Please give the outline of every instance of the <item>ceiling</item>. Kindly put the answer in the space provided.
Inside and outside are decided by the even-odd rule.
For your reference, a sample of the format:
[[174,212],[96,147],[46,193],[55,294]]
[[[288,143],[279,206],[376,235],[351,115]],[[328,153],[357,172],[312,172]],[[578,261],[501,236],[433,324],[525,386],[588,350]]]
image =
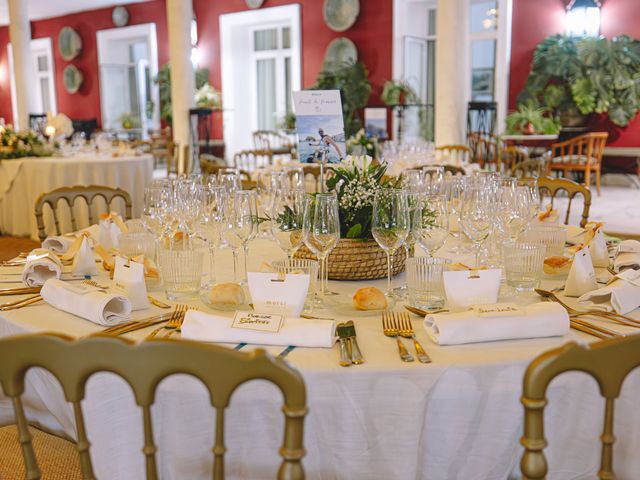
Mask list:
[[[55,17],[77,12],[91,10],[123,4],[138,3],[142,1],[150,1],[148,0],[28,0],[29,17],[33,20]],[[0,0],[0,25],[9,25],[8,5],[7,0]]]

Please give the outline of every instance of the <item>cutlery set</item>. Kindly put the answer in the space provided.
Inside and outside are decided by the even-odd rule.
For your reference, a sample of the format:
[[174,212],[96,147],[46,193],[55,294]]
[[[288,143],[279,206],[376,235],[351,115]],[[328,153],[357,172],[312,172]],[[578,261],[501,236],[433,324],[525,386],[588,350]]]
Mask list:
[[352,320],[345,323],[339,323],[336,328],[339,339],[340,351],[340,360],[339,364],[344,367],[352,365],[359,365],[365,362],[357,342],[355,326]]

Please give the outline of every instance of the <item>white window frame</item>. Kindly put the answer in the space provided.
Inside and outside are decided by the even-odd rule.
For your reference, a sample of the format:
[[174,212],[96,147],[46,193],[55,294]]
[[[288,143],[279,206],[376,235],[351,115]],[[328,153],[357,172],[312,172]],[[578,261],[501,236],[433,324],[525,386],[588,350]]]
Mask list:
[[[40,82],[41,78],[49,77],[49,95],[51,103],[50,113],[53,115],[57,114],[56,76],[51,37],[33,39],[30,41],[33,75],[34,81],[32,86],[35,93],[34,97],[36,105],[33,106],[37,111],[27,113],[49,113],[44,110]],[[15,124],[18,117],[16,92],[12,46],[10,42],[7,46],[8,60],[8,65],[10,72],[10,88],[13,120]],[[46,72],[40,72],[37,68],[37,57],[42,56],[43,52],[47,57],[47,64],[48,68]],[[29,128],[28,125],[23,128]]]

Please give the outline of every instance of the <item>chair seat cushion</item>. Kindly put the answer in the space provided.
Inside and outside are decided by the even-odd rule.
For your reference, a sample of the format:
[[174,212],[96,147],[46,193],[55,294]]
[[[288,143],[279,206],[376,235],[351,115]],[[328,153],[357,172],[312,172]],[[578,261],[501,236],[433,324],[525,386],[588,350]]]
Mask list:
[[[588,157],[585,155],[569,155],[567,156],[560,156],[551,158],[550,163],[553,164],[569,164],[586,165]],[[591,158],[591,165],[595,165],[597,162],[595,158]]]
[[[42,473],[42,480],[82,480],[77,450],[73,443],[61,438],[44,432],[30,426],[30,432],[32,436],[32,442],[39,467]],[[16,424],[0,428],[0,480],[20,480],[25,478],[25,471],[22,453],[18,439],[18,432]]]

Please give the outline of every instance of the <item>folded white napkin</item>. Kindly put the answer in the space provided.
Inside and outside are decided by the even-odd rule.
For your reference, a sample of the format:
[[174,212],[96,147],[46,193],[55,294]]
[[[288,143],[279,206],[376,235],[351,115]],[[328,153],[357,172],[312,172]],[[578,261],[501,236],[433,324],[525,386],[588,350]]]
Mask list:
[[41,295],[45,302],[54,307],[104,326],[110,326],[118,324],[128,319],[131,312],[131,305],[128,299],[124,296],[107,293],[98,288],[82,284],[69,284],[57,279],[50,279],[42,286]]
[[55,278],[60,278],[62,271],[62,264],[56,254],[46,249],[41,248],[32,250],[27,257],[27,260],[22,273],[22,280],[24,284],[30,287],[34,286],[43,285],[48,279]]
[[78,251],[73,258],[72,269],[72,275],[75,277],[94,276],[98,274],[93,252],[90,244],[90,240],[85,236]]
[[574,297],[578,297],[597,288],[597,281],[595,271],[588,246],[583,248],[575,253],[571,267],[565,284],[564,295]]
[[233,319],[224,317],[207,314],[193,310],[188,310],[181,329],[182,338],[207,342],[232,343],[245,343],[261,345],[287,346],[291,345],[301,347],[323,347],[328,348],[332,347],[335,341],[335,322],[327,320],[317,320],[294,318],[285,318],[279,332],[275,333],[250,330],[244,329],[232,328]]
[[625,314],[634,310],[640,306],[640,287],[632,284],[622,279],[618,279],[609,285],[587,293],[578,298],[578,303],[589,309],[600,310],[608,312],[614,311],[620,314]]
[[634,240],[623,240],[618,247],[618,252],[614,260],[614,268],[617,272],[626,267],[636,268],[640,267],[640,241]]
[[567,232],[566,233],[566,242],[573,245],[576,245],[583,242],[585,231],[583,228],[571,225],[567,225],[566,228]]
[[569,317],[567,312],[561,305],[551,302],[543,302],[521,307],[524,313],[517,316],[506,316],[484,317],[479,315],[476,310],[469,310],[462,312],[434,314],[426,315],[424,323],[428,335],[437,343],[441,345],[450,345],[503,340],[558,336],[566,335],[569,331]]
[[75,237],[69,236],[64,236],[48,236],[42,243],[42,248],[47,249],[59,254],[65,253],[73,244],[75,240]]

